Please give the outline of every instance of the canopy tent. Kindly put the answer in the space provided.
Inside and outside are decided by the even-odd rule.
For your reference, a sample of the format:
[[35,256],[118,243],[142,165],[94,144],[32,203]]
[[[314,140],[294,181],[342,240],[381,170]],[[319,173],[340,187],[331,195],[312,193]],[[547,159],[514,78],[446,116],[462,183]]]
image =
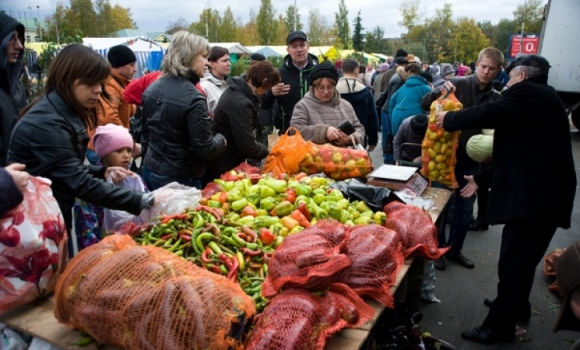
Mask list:
[[245,47],[253,53],[260,53],[264,55],[267,58],[271,56],[278,57],[282,56],[282,55],[271,48],[272,47],[266,46],[247,46]]
[[83,38],[83,45],[90,47],[106,58],[109,48],[119,45],[124,45],[133,50],[137,59],[137,72],[136,77],[143,76],[145,68],[149,71],[155,70],[159,70],[162,58],[166,51],[160,44],[146,37],[138,37],[110,38]]
[[242,45],[238,42],[224,42],[220,43],[210,43],[210,46],[220,46],[225,48],[228,49],[229,53],[232,54],[249,54],[253,51],[251,51],[244,46]]
[[288,55],[287,46],[285,45],[277,45],[273,46],[268,46],[268,48],[279,54],[282,57],[286,57],[284,56]]
[[327,60],[330,61],[336,61],[339,57],[340,59],[340,53],[338,49],[336,47],[332,46],[311,46],[309,52],[309,53],[313,54],[318,57],[319,61]]
[[372,54],[364,52],[352,50],[341,50],[340,53],[340,57],[343,59],[355,56],[356,55],[362,55],[364,63],[367,64],[371,63],[374,64],[378,63],[380,60],[380,58]]
[[373,56],[374,54],[374,56],[379,58],[380,59],[380,63],[383,63],[387,61],[389,56],[379,53],[372,53]]

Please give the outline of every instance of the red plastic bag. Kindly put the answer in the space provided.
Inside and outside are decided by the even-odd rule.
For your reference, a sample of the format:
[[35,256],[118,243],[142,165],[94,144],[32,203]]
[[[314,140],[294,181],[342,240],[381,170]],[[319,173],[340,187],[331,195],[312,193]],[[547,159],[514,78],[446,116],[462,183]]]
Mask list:
[[54,290],[60,271],[63,267],[63,262],[67,255],[66,248],[66,227],[58,203],[52,194],[51,183],[47,178],[31,177],[25,194],[23,202],[0,219],[0,313],[32,301]]

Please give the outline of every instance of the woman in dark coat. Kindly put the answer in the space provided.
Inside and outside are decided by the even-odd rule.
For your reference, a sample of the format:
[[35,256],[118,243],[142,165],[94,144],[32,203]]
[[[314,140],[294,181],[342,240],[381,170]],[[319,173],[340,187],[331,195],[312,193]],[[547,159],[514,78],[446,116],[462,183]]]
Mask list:
[[154,200],[153,195],[130,190],[108,183],[104,180],[111,175],[115,183],[133,172],[120,167],[109,167],[88,165],[84,164],[86,149],[89,139],[86,128],[95,126],[97,121],[96,112],[101,94],[107,95],[103,90],[103,84],[109,76],[110,66],[106,59],[91,49],[79,44],[71,44],[58,53],[50,66],[44,94],[21,112],[22,116],[13,129],[9,145],[8,163],[23,163],[30,175],[46,177],[52,181],[52,191],[59,205],[68,231],[69,253],[72,254],[72,206],[76,197],[107,208],[127,211],[138,216],[142,209],[152,207]]
[[212,160],[208,166],[204,182],[210,182],[225,172],[232,169],[248,158],[258,160],[265,158],[269,153],[267,147],[257,142],[255,136],[255,131],[258,126],[258,113],[259,97],[281,81],[278,70],[268,61],[262,61],[250,67],[248,71],[242,77],[228,78],[228,87],[221,96],[214,113],[213,128],[213,133],[224,135],[227,141],[226,151]]

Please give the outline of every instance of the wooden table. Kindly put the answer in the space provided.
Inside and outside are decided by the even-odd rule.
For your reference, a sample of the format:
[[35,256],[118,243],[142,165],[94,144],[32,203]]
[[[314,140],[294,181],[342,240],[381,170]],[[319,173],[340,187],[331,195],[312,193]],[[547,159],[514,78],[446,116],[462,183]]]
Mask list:
[[[98,346],[94,344],[81,347],[73,345],[81,339],[80,332],[59,323],[54,317],[55,303],[53,296],[15,309],[0,316],[0,321],[13,328],[42,339],[56,346],[66,349],[89,350],[114,350],[119,348],[111,346]],[[330,350],[356,350],[361,348],[384,309],[382,305],[372,299],[366,302],[375,309],[375,316],[360,328],[343,330],[329,339],[325,349]],[[435,188],[427,188],[422,196],[426,199],[432,199],[434,203],[433,207],[428,212],[436,224],[451,195],[450,190]],[[395,284],[390,288],[393,296],[407,275],[415,258],[408,258],[399,272]]]

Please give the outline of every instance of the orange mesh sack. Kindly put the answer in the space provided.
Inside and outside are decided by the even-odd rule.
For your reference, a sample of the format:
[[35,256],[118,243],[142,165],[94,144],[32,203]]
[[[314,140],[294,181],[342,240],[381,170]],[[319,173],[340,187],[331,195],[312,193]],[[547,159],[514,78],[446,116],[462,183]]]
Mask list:
[[444,95],[442,91],[442,96],[440,97],[431,104],[428,126],[422,145],[422,150],[421,155],[422,163],[421,174],[427,178],[430,182],[438,182],[451,188],[457,188],[458,184],[455,177],[454,169],[456,161],[456,152],[460,131],[449,132],[437,126],[436,121],[436,113],[443,111],[455,111],[464,108],[453,92]]
[[361,326],[372,318],[374,314],[374,309],[365,303],[357,294],[344,284],[332,284],[327,292],[322,295],[317,295],[301,289],[286,289],[272,299],[263,313],[259,315],[256,324],[249,337],[245,350],[293,350],[297,349],[306,350],[322,350],[328,337],[347,327],[353,328]]
[[354,290],[359,296],[368,296],[388,307],[394,307],[393,298],[390,289],[396,281],[396,277],[404,262],[400,237],[396,232],[379,225],[372,224],[352,227],[346,241],[345,248],[346,253],[352,262],[352,265],[344,269],[338,278],[337,283],[344,283]]
[[274,296],[281,288],[301,288],[314,291],[326,289],[336,280],[340,271],[351,264],[349,258],[341,252],[346,236],[346,226],[335,220],[328,219],[320,221],[316,224],[297,233],[287,236],[282,243],[276,250],[268,265],[269,272],[262,286],[262,295],[268,298]]
[[119,346],[125,349],[243,349],[245,329],[255,313],[255,302],[243,292],[238,284],[232,282],[223,277],[200,268],[168,251],[152,246],[139,246],[127,235],[112,235],[85,249],[72,259],[58,281],[55,292],[56,307],[55,314],[58,321],[87,332],[99,343]]
[[312,144],[305,156],[300,162],[299,166],[299,170],[308,174],[312,174],[324,172],[326,176],[336,180],[341,180],[349,178],[353,178],[364,177],[373,170],[372,162],[366,150],[360,149],[343,148],[334,146],[330,144],[318,145]]
[[[298,130],[296,128],[290,127],[279,139],[270,151],[269,155],[266,158],[263,171],[265,173],[271,173],[275,176],[282,174],[295,174],[299,172],[299,163],[309,151],[309,149],[315,144],[305,141]],[[293,131],[294,135],[290,135],[291,131]]]
[[390,202],[384,206],[383,210],[387,215],[387,219],[385,223],[385,227],[392,229],[400,235],[403,247],[403,255],[405,258],[414,253],[427,259],[435,260],[439,258],[451,248],[438,248],[437,235],[437,229],[433,223],[430,215],[421,208],[399,202]]

